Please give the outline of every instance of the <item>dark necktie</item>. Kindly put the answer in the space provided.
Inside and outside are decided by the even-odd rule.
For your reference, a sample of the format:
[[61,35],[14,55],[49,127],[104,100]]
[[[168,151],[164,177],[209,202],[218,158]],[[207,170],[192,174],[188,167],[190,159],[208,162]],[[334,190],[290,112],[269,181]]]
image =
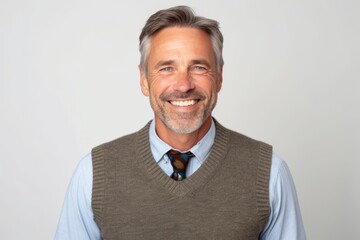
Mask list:
[[174,172],[172,173],[171,178],[172,178],[177,181],[180,181],[186,178],[186,168],[190,159],[195,156],[194,155],[194,154],[189,151],[190,152],[183,153],[173,150],[171,150],[167,152],[167,156],[168,156],[173,167]]

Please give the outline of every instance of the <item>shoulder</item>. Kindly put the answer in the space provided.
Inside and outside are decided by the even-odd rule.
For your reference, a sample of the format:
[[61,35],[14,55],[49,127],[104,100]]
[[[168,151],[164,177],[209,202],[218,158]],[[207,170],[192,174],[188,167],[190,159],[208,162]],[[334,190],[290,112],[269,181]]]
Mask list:
[[92,158],[90,153],[88,153],[80,160],[78,164],[72,177],[72,179],[70,187],[76,188],[82,186],[88,192],[89,189],[91,189],[92,177]]
[[273,152],[272,155],[272,159],[271,172],[274,179],[275,179],[280,176],[279,175],[279,174],[281,175],[283,171],[285,171],[287,170],[287,166],[285,161],[275,152]]
[[110,152],[115,151],[121,149],[129,149],[133,148],[135,143],[141,141],[148,141],[148,134],[150,122],[138,131],[120,137],[101,144],[93,148],[91,153],[93,157],[97,158],[97,155],[101,155],[104,154],[104,151]]
[[292,178],[291,173],[286,162],[275,152],[273,152],[272,155],[271,173],[271,177],[270,181],[272,186],[277,186],[273,189],[280,188],[292,188],[293,186],[292,182],[293,182]]
[[222,125],[217,121],[215,120],[216,131],[217,135],[222,135],[226,136],[229,140],[229,143],[232,144],[240,144],[238,143],[247,144],[251,144],[266,145],[270,147],[272,147],[270,145],[262,141],[258,140],[255,139],[243,134],[233,130],[227,128]]

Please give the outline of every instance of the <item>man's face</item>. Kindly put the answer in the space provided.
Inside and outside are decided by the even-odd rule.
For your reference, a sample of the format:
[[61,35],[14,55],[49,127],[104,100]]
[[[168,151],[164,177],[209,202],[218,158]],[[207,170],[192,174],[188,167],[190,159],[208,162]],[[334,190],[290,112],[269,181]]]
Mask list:
[[162,30],[154,35],[151,41],[147,69],[147,77],[141,70],[141,88],[144,95],[149,96],[151,105],[155,114],[155,119],[157,123],[176,133],[180,134],[191,133],[199,129],[205,121],[209,119],[212,111],[216,104],[217,94],[220,90],[222,82],[222,74],[221,70],[217,73],[215,56],[213,52],[209,36],[204,32],[195,28],[183,27],[170,27]]

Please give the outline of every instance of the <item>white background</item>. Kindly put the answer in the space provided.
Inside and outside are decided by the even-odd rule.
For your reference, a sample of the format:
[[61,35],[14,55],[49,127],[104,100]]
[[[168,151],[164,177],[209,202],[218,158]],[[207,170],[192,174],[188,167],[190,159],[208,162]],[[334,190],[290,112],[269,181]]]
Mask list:
[[62,1],[32,0],[0,0],[0,239],[53,239],[68,182],[79,160],[96,145],[139,129],[153,116],[147,100],[140,92],[137,65],[139,61],[138,38],[141,29],[149,15],[160,9],[181,4],[191,5],[198,14],[219,20],[225,38],[224,53],[225,62],[223,87],[214,116],[224,125],[249,136],[272,144],[276,152],[286,160],[292,172],[296,185],[308,238],[317,240],[360,239],[360,193],[359,189],[360,131],[360,82],[360,5],[358,0],[290,0],[260,1],[249,0],[229,1],[163,1],[66,0]]

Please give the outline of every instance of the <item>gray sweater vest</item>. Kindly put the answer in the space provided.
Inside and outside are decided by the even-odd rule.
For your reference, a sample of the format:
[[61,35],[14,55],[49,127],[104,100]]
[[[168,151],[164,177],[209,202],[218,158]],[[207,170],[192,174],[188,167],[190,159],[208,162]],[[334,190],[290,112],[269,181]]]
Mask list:
[[242,239],[247,240],[258,239],[261,232],[267,223],[269,215],[269,195],[268,190],[272,150],[271,146],[226,129],[216,122],[216,134],[215,141],[209,156],[200,168],[192,175],[183,181],[175,181],[166,175],[153,159],[149,143],[149,124],[139,131],[135,133],[104,144],[94,148],[92,152],[93,166],[93,183],[92,206],[96,221],[101,231],[103,239],[178,239]]

